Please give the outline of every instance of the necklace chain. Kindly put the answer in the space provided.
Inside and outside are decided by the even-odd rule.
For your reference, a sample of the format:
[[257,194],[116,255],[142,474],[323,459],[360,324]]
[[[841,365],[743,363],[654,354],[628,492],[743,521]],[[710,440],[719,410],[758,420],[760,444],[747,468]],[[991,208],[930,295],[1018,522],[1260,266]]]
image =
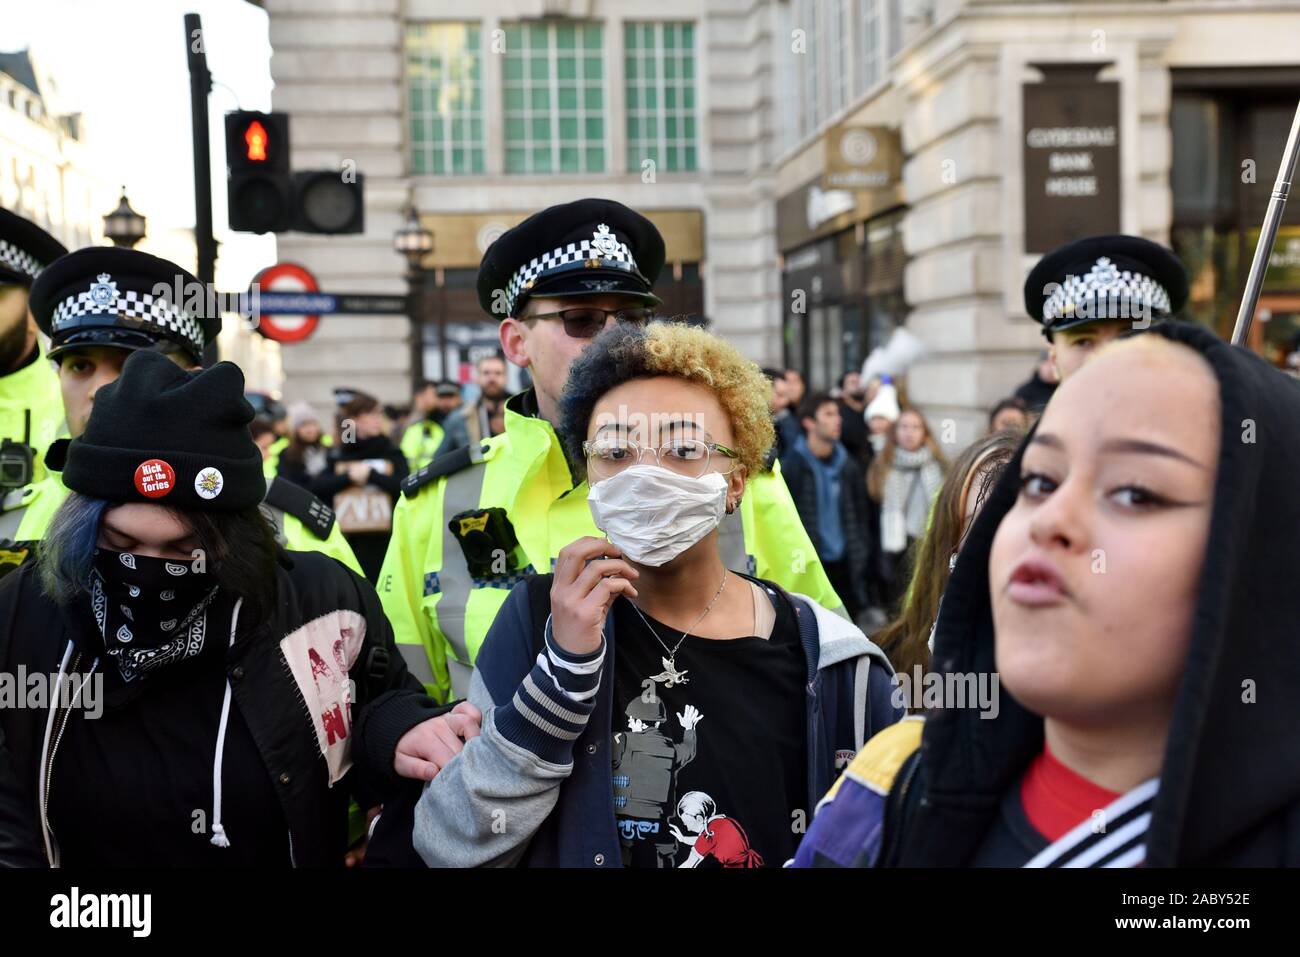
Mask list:
[[671,650],[666,645],[637,605],[629,599],[629,602],[640,617],[647,628],[668,655],[668,660],[671,669],[675,660],[675,654],[685,640],[708,614],[722,593],[729,576],[724,568],[724,575],[717,591],[702,613],[683,634]]

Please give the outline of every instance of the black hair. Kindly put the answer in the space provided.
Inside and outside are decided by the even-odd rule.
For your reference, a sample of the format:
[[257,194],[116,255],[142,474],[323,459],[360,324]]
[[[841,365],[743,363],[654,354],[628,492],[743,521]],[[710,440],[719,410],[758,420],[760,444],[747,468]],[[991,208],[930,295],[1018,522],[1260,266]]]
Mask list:
[[1017,397],[1008,397],[998,402],[989,413],[989,427],[991,428],[1000,413],[1008,409],[1015,409],[1021,412],[1028,418],[1029,414],[1029,410],[1027,405],[1024,401]]
[[585,458],[582,447],[594,408],[600,398],[619,385],[635,379],[652,377],[657,374],[650,366],[644,329],[621,322],[600,333],[572,364],[560,404],[560,425],[559,436],[575,477],[586,477]]
[[827,392],[819,391],[806,395],[800,405],[798,412],[798,418],[801,426],[805,418],[815,418],[817,413],[822,406],[829,403],[838,405],[837,401]]
[[784,377],[784,372],[781,370],[774,367],[763,367],[761,370],[762,374],[771,381]]

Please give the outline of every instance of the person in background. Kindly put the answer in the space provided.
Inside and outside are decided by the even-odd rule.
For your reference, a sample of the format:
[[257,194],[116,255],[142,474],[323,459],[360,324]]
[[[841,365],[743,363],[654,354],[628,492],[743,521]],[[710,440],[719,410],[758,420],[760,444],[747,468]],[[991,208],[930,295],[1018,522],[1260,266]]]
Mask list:
[[[1189,288],[1185,267],[1171,250],[1147,239],[1125,235],[1100,235],[1067,243],[1046,254],[1029,273],[1023,288],[1025,308],[1029,316],[1041,324],[1056,380],[1063,381],[1078,370],[1099,346],[1128,332],[1175,318],[1187,300]],[[1030,405],[1031,412],[1042,407]]]
[[990,413],[987,435],[1009,430],[1028,431],[1031,421],[1029,412],[1025,404],[1021,399],[1014,397],[1000,400]]
[[310,486],[311,481],[328,468],[328,449],[332,443],[322,430],[319,418],[311,405],[300,401],[289,408],[289,418],[291,431],[290,442],[280,457],[278,475],[305,488]]
[[444,421],[445,436],[436,454],[441,455],[454,449],[474,444],[504,431],[507,374],[505,359],[498,355],[489,355],[479,359],[476,365],[476,382],[480,391],[479,397],[464,407],[448,415]]
[[[7,440],[11,451],[22,449],[23,464],[9,464],[0,475],[0,542],[12,542],[47,473],[43,463],[43,454],[64,427],[58,379],[47,361],[38,333],[38,327],[28,308],[29,288],[44,267],[65,254],[66,250],[54,237],[27,219],[0,208],[0,440]],[[5,566],[22,562],[25,550],[0,544],[0,574]]]
[[274,424],[262,418],[254,418],[250,426],[250,433],[262,457],[264,478],[268,468],[272,468],[272,475],[274,475],[274,464],[272,456],[272,449],[278,439]]
[[1060,381],[1050,351],[1045,349],[1040,354],[1033,374],[1030,379],[1018,386],[1012,396],[1023,403],[1026,409],[1036,414],[1041,413]]
[[341,867],[345,863],[350,795],[371,808],[370,790],[352,766],[352,712],[386,691],[420,688],[406,669],[373,588],[338,561],[321,553],[282,551],[259,508],[265,488],[241,371],[228,361],[194,374],[153,350],[131,352],[119,378],[101,388],[79,437],[51,446],[49,465],[60,470],[68,491],[49,528],[40,557],[0,583],[0,670],[51,676],[75,706],[61,706],[57,692],[38,707],[0,708],[0,867]]
[[802,429],[799,424],[796,413],[791,401],[791,390],[782,370],[768,367],[761,370],[768,380],[771,388],[769,408],[776,436],[773,448],[777,459],[784,455],[802,435]]
[[[432,380],[422,380],[413,397],[409,423],[404,429],[398,444],[406,458],[408,471],[414,471],[429,462],[435,455],[445,436],[443,424],[446,414],[439,400],[439,383]],[[355,391],[341,397],[340,410],[349,398],[355,398]]]
[[[885,658],[856,626],[809,598],[790,595],[776,583],[727,569],[721,549],[720,522],[756,490],[749,479],[763,475],[773,435],[767,408],[769,388],[759,370],[722,339],[685,324],[655,323],[606,329],[574,362],[563,395],[560,435],[591,490],[585,502],[607,539],[584,534],[561,549],[554,569],[515,584],[486,636],[471,680],[470,703],[482,712],[482,729],[429,782],[414,811],[414,847],[429,866],[631,867],[653,869],[695,865],[708,855],[729,866],[781,866],[794,853],[804,809],[870,730],[897,720]],[[355,747],[380,771],[393,766],[407,728],[426,724],[420,696],[400,692],[376,704],[365,725],[388,734],[361,732]]]
[[[822,804],[795,861],[810,866],[1190,868],[1300,866],[1300,695],[1300,657],[1295,653],[1300,529],[1300,387],[1257,356],[1192,323],[1172,322],[1109,345],[1061,385],[1032,434],[997,483],[967,538],[945,595],[934,642],[940,679],[996,673],[1001,688],[994,707],[946,707],[893,726],[863,749]],[[1267,441],[1243,441],[1242,422],[1252,423]]]
[[884,562],[882,572],[886,590],[886,608],[893,614],[907,584],[905,561],[908,552],[925,531],[931,504],[942,483],[947,463],[920,410],[910,408],[902,411],[888,436],[884,449],[873,461],[868,474],[868,488],[871,498],[880,505],[880,549]]
[[1023,440],[1023,430],[997,432],[976,440],[962,452],[945,478],[935,501],[928,527],[917,550],[914,571],[899,615],[871,637],[889,657],[896,672],[916,687],[930,667],[933,636],[943,594],[967,533],[996,482]]
[[866,393],[862,385],[860,372],[848,371],[840,378],[838,403],[842,425],[840,440],[846,449],[864,471],[870,463],[873,453],[869,443],[865,412],[867,405]]
[[787,385],[787,391],[791,410],[796,413],[801,406],[806,392],[806,385],[803,375],[799,370],[792,368],[787,368],[782,373]]
[[337,432],[335,444],[327,453],[327,469],[312,479],[309,488],[331,507],[366,576],[373,582],[377,578],[391,533],[393,506],[400,492],[401,481],[408,473],[407,458],[386,434],[385,421],[378,399],[356,390],[337,413]]
[[826,393],[813,393],[807,397],[799,413],[804,433],[781,459],[781,469],[805,529],[811,538],[832,585],[852,619],[856,621],[868,605],[867,570],[871,552],[868,525],[869,504],[866,495],[865,476],[859,464],[840,441],[842,421],[838,403]]

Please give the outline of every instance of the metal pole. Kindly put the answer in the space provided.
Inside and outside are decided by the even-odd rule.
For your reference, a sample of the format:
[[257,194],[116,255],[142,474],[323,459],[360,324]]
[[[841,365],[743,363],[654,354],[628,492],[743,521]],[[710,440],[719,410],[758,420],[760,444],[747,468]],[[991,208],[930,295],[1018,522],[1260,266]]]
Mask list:
[[410,354],[411,380],[411,394],[414,395],[420,381],[424,378],[423,357],[424,346],[423,341],[424,292],[423,273],[417,266],[410,266],[407,275],[409,304],[408,313],[411,327]]
[[1277,232],[1287,200],[1300,148],[1300,104],[1298,104],[1288,137],[1278,174],[1270,199],[1244,291],[1231,341],[1237,345],[1245,345],[1275,241]]
[[[199,14],[189,13],[184,16],[186,50],[190,79],[195,200],[195,238],[197,257],[197,279],[215,289],[215,263],[217,256],[217,244],[213,234],[213,224],[208,99],[212,86],[212,78],[206,62],[205,41]],[[218,359],[216,340],[205,345],[204,366],[211,365]]]

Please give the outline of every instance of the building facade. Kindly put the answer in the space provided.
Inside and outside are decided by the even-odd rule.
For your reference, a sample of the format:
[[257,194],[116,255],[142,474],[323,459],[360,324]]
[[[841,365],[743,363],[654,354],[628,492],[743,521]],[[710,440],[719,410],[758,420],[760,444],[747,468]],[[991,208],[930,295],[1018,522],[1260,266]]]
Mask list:
[[[273,49],[274,108],[291,112],[294,167],[331,168],[352,159],[367,176],[365,234],[347,237],[279,236],[280,259],[301,262],[317,274],[324,289],[393,293],[406,291],[405,263],[392,249],[392,238],[412,203],[435,236],[435,249],[423,265],[436,323],[424,330],[426,375],[441,374],[441,337],[447,338],[448,374],[466,376],[474,355],[496,347],[496,323],[479,310],[472,286],[481,253],[496,235],[541,207],[589,196],[617,198],[653,218],[666,236],[668,262],[657,288],[671,314],[702,317],[756,359],[777,363],[782,357],[773,164],[777,147],[771,66],[772,5],[741,0],[665,0],[652,6],[603,0],[459,3],[443,0],[267,0]],[[282,350],[288,391],[322,403],[339,383],[370,389],[389,402],[405,400],[412,382],[407,320],[376,317],[322,324],[312,340]]]
[[[274,108],[292,113],[295,168],[355,166],[367,175],[366,232],[353,237],[280,236],[280,258],[309,266],[327,290],[404,293],[406,268],[391,242],[412,203],[436,237],[422,274],[437,322],[421,330],[424,373],[465,377],[472,357],[495,346],[495,323],[478,310],[472,283],[481,252],[496,235],[539,207],[591,195],[619,198],[657,220],[666,235],[669,262],[658,288],[671,313],[701,316],[760,363],[800,366],[814,387],[828,387],[903,324],[929,349],[907,374],[908,394],[960,445],[982,429],[985,410],[1029,376],[1044,339],[1022,308],[1022,283],[1034,261],[1056,242],[1092,232],[1129,232],[1174,245],[1193,275],[1192,317],[1227,330],[1276,170],[1300,78],[1292,48],[1300,11],[1297,0],[1159,0],[1054,2],[972,0],[663,0],[651,7],[622,0],[266,0],[273,48]],[[313,339],[282,350],[288,391],[324,404],[334,385],[349,384],[401,402],[411,385],[410,323],[402,316],[324,322]],[[1279,354],[1294,331],[1300,269],[1300,204],[1292,203],[1267,287],[1256,347]]]
[[[783,258],[787,355],[808,367],[814,385],[827,385],[901,323],[924,340],[929,352],[906,375],[909,394],[944,438],[959,447],[984,429],[986,410],[1029,377],[1044,339],[1023,308],[1022,283],[1035,261],[1051,247],[1083,235],[1123,231],[1171,245],[1188,267],[1193,292],[1185,315],[1229,335],[1300,87],[1291,37],[1300,29],[1300,4],[1265,0],[1035,3],[984,0],[794,0],[781,4],[778,68],[784,149],[777,162],[778,226]],[[1300,210],[1293,202],[1283,223],[1252,338],[1253,347],[1280,364],[1300,333]],[[857,158],[888,153],[893,134],[901,151],[901,178],[864,191],[832,188],[854,150],[841,148],[845,138],[875,137],[877,149],[856,151]],[[902,268],[890,251],[896,223],[901,230]],[[785,218],[807,217],[785,230]]]

